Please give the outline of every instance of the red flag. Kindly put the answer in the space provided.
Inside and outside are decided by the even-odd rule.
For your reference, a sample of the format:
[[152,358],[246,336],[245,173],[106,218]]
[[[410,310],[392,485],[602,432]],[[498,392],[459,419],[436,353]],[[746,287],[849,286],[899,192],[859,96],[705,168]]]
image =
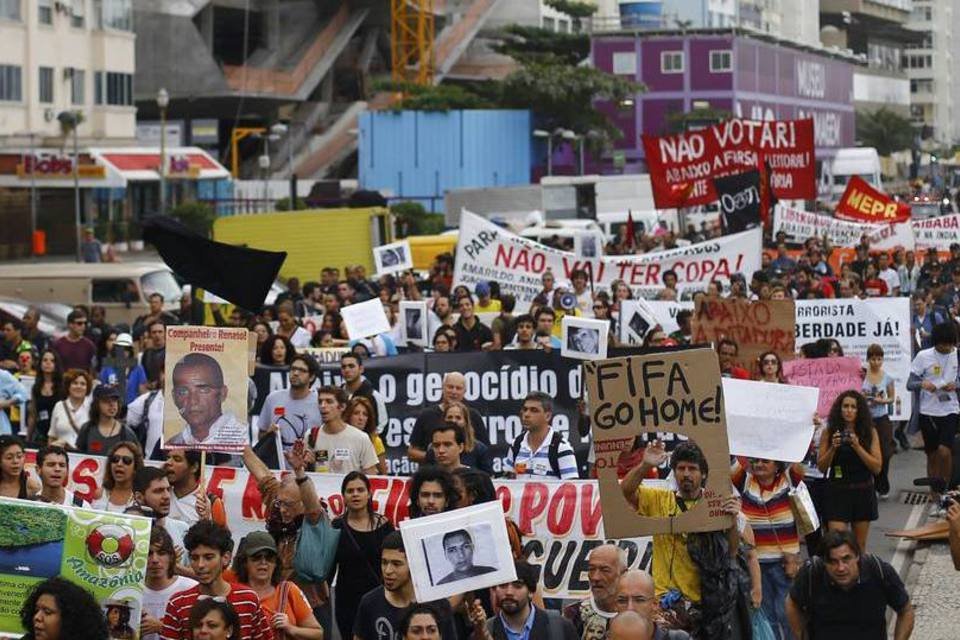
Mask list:
[[858,176],[853,176],[849,181],[843,195],[838,203],[835,211],[836,217],[857,222],[880,223],[889,223],[904,222],[910,218],[911,211],[909,205],[896,201]]
[[771,181],[772,171],[769,162],[764,158],[762,158],[758,168],[760,173],[760,211],[761,223],[765,226],[770,225],[770,214],[774,206],[778,201],[772,187]]
[[625,243],[627,248],[631,249],[635,249],[635,230],[634,223],[632,217],[632,212],[628,209],[628,219],[626,225],[626,234]]

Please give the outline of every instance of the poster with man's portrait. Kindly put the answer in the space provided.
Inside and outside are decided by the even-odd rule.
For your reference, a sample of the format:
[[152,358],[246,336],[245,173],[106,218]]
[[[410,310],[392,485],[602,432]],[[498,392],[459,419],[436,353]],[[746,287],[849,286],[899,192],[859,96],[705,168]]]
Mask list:
[[409,242],[403,241],[380,246],[373,249],[373,255],[377,274],[382,275],[409,270],[413,268],[412,257]]
[[588,360],[602,359],[607,357],[607,349],[609,325],[608,321],[576,317],[567,315],[562,318],[561,356],[575,359]]
[[399,308],[401,327],[401,340],[407,344],[419,346],[427,346],[427,306],[426,301],[401,301]]
[[164,376],[164,410],[162,446],[166,449],[189,449],[238,453],[249,443],[249,429],[246,419],[248,380],[248,330],[240,328],[191,326],[171,326],[167,328]]
[[501,503],[497,501],[401,522],[400,526],[417,601],[427,602],[516,580],[516,575]]

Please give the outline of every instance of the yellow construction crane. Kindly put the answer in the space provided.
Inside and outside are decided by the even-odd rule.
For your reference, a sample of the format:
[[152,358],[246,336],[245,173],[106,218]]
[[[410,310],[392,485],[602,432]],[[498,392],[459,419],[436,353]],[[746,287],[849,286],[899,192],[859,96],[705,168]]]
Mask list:
[[434,0],[391,0],[391,43],[392,79],[397,82],[406,81],[425,86],[432,85],[434,80],[434,38],[435,34],[434,15]]

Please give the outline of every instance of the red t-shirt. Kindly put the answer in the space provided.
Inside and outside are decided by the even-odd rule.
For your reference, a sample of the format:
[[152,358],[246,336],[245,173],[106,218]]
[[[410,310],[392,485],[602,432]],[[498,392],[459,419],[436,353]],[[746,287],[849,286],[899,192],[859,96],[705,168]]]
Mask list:
[[[247,587],[231,582],[229,592],[226,597],[226,601],[231,604],[239,617],[241,629],[240,636],[244,640],[273,640],[273,631],[263,612],[256,592]],[[193,640],[189,619],[191,609],[200,598],[199,584],[174,594],[168,602],[162,622],[161,637],[165,640]]]
[[886,282],[878,278],[867,280],[864,283],[864,291],[868,297],[887,297],[888,289]]
[[65,336],[60,338],[53,343],[53,348],[60,356],[64,370],[73,369],[80,369],[89,372],[92,368],[94,359],[96,355],[96,347],[92,341],[85,337],[81,337],[78,341],[72,342]]

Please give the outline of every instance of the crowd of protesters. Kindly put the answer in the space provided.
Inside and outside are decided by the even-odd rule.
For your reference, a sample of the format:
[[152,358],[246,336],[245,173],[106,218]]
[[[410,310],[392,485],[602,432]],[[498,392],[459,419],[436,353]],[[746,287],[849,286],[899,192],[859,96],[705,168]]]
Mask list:
[[[204,492],[197,452],[161,450],[165,327],[190,320],[189,309],[170,314],[158,293],[150,297],[151,311],[130,326],[111,325],[102,308],[74,308],[65,335],[56,339],[38,331],[36,309],[3,324],[0,371],[0,496],[150,515],[154,518],[140,631],[145,638],[341,638],[345,640],[452,639],[750,638],[751,613],[761,610],[776,638],[886,638],[886,611],[895,611],[895,638],[909,638],[914,614],[902,582],[890,564],[866,552],[867,533],[890,489],[891,457],[911,446],[907,429],[886,417],[896,394],[879,345],[871,345],[861,387],[840,394],[828,415],[814,418],[817,429],[805,462],[791,465],[768,459],[734,459],[730,469],[710,469],[695,442],[681,442],[669,453],[661,442],[639,442],[620,458],[623,496],[641,516],[673,517],[698,502],[708,473],[730,473],[731,491],[722,508],[735,522],[728,532],[654,535],[650,572],[629,568],[622,548],[602,544],[589,553],[590,597],[559,610],[538,593],[538,568],[527,563],[521,551],[524,533],[508,522],[518,579],[483,592],[430,603],[416,603],[402,537],[372,506],[370,475],[387,473],[383,432],[392,408],[364,375],[365,362],[406,351],[397,319],[400,300],[426,300],[429,352],[559,349],[562,320],[567,315],[608,320],[614,346],[620,304],[635,294],[622,280],[605,289],[591,287],[587,272],[574,270],[567,281],[547,271],[533,304],[524,310],[494,282],[453,287],[453,256],[441,254],[425,278],[409,273],[369,279],[362,266],[324,268],[318,281],[290,280],[276,303],[255,312],[211,306],[213,323],[254,331],[259,365],[287,370],[286,387],[269,393],[253,422],[254,438],[279,437],[290,474],[278,478],[250,447],[229,463],[245,465],[259,486],[266,527],[235,541],[221,500]],[[908,387],[918,396],[916,421],[928,460],[928,475],[949,482],[957,424],[957,318],[960,314],[960,245],[943,261],[936,252],[874,251],[864,240],[851,262],[831,266],[832,247],[815,237],[794,251],[778,236],[757,270],[691,293],[667,270],[658,299],[727,297],[760,300],[910,296],[916,354]],[[464,374],[453,372],[444,376],[440,404],[423,407],[405,443],[408,459],[419,465],[410,482],[409,514],[413,519],[496,499],[484,408],[466,403]],[[593,475],[553,425],[553,398],[534,391],[517,408],[523,430],[509,448],[501,470],[504,477],[571,479]],[[54,578],[39,585],[23,605],[22,620],[30,638],[105,637],[120,637],[127,622],[76,612],[88,605],[69,583]],[[307,472],[341,474],[344,512],[332,525],[342,531],[330,574],[305,576],[293,566],[301,531],[330,517]],[[350,304],[379,299],[394,327],[373,338],[349,339],[341,311]],[[104,477],[89,503],[65,489],[73,453],[105,455]],[[788,497],[799,482],[807,485],[824,527],[801,536]],[[659,325],[648,331],[643,348],[690,345],[690,311],[678,313],[679,330],[667,335]],[[320,386],[319,366],[306,347],[339,347],[340,386]],[[739,345],[727,338],[714,345],[723,376],[750,377],[736,363]],[[782,362],[770,351],[756,362],[760,380],[782,384]],[[933,510],[949,521],[960,564],[960,507],[955,501],[941,515],[939,486]],[[823,340],[803,348],[801,358],[843,355],[837,341]],[[672,245],[675,235],[637,239],[641,251]],[[36,474],[26,471],[25,450],[36,447]],[[689,229],[688,240],[700,240],[711,231]],[[621,234],[613,248],[622,251],[627,241]],[[670,490],[649,480],[672,480]]]

